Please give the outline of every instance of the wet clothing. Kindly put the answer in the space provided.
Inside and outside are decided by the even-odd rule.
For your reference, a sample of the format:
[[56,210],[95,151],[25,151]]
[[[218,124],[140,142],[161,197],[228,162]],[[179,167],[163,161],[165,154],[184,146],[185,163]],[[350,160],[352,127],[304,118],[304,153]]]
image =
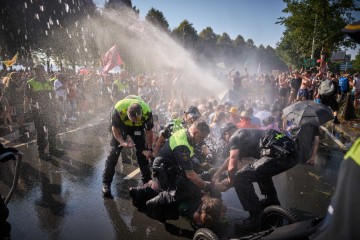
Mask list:
[[252,213],[260,213],[260,206],[259,199],[255,192],[253,182],[257,182],[262,194],[266,196],[267,201],[277,204],[279,203],[276,190],[273,182],[272,177],[289,169],[296,165],[297,161],[294,141],[283,134],[272,129],[268,130],[254,129],[239,129],[234,133],[230,139],[230,150],[239,150],[239,160],[251,157],[256,159],[253,163],[247,165],[235,174],[234,185],[239,199],[244,209]]
[[[49,152],[56,149],[56,137],[57,131],[56,127],[57,119],[56,115],[57,113],[57,107],[55,99],[55,93],[50,81],[40,81],[34,78],[26,82],[25,89],[25,95],[29,100],[30,107],[34,122],[37,134],[37,143],[39,152],[42,153],[44,152],[48,142],[49,144]],[[46,133],[48,137],[48,140],[46,140]]]
[[201,201],[201,192],[199,188],[187,178],[185,172],[189,170],[195,170],[191,158],[194,158],[194,146],[189,141],[189,134],[187,129],[182,129],[175,132],[164,145],[161,149],[157,158],[155,158],[152,168],[153,174],[153,180],[158,183],[161,189],[159,195],[146,202],[146,206],[149,216],[158,220],[163,221],[169,219],[177,219],[180,215],[191,218],[199,205]]
[[[143,182],[144,183],[148,182],[151,178],[149,163],[145,156],[141,152],[147,149],[152,147],[150,146],[146,146],[145,135],[145,131],[150,131],[154,126],[152,114],[150,107],[138,96],[128,96],[128,97],[116,103],[114,109],[112,113],[112,119],[111,126],[120,129],[123,137],[126,141],[127,136],[130,136],[133,141],[135,145],[137,159],[141,173],[141,177]],[[123,148],[112,134],[110,145],[111,147],[110,152],[105,163],[105,168],[103,174],[103,183],[109,185],[110,185],[113,179],[115,172],[115,167],[117,163],[120,153]],[[140,104],[142,111],[142,116],[141,121],[135,123],[129,120],[127,113],[127,109],[132,103],[136,103]]]

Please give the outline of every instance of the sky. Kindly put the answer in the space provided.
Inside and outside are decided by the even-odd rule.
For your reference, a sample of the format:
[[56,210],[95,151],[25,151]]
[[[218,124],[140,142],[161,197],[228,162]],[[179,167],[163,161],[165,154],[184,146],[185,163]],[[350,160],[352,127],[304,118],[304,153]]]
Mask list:
[[[207,27],[211,27],[215,33],[220,35],[225,32],[234,40],[239,34],[246,40],[251,39],[254,41],[255,46],[260,46],[261,44],[265,47],[270,46],[276,49],[276,44],[280,41],[285,29],[283,25],[277,24],[278,18],[286,16],[282,11],[286,6],[282,0],[190,0],[132,0],[132,4],[140,10],[140,17],[142,20],[152,7],[162,12],[165,18],[168,22],[171,30],[179,26],[183,20],[188,20],[199,33]],[[105,0],[93,0],[101,8],[104,4]],[[359,48],[355,50],[347,50],[347,54],[352,54],[352,60]],[[360,20],[360,16],[356,19]]]

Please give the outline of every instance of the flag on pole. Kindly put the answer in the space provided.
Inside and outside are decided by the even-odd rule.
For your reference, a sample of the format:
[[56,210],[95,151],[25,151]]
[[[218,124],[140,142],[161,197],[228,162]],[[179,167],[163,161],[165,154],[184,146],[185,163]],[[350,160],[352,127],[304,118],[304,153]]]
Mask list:
[[10,60],[2,61],[2,63],[6,65],[8,67],[9,67],[16,63],[18,55],[18,53],[16,53],[14,57]]
[[102,60],[103,72],[107,72],[111,70],[113,68],[123,63],[119,52],[116,47],[116,45],[115,45],[107,51]]

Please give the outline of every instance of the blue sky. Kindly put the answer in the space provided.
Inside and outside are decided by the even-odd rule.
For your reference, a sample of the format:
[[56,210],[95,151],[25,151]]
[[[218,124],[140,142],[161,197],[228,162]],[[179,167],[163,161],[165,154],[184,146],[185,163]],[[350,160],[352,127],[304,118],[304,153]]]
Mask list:
[[[184,20],[188,20],[199,33],[205,28],[210,26],[216,34],[228,33],[233,40],[237,35],[241,35],[245,40],[252,39],[256,46],[262,45],[267,46],[276,47],[276,43],[280,41],[283,32],[285,28],[281,25],[275,23],[279,17],[286,16],[281,10],[286,7],[282,0],[191,0],[132,0],[132,4],[140,10],[140,17],[143,18],[152,7],[162,12],[169,24],[171,29],[175,28]],[[106,0],[94,0],[95,3],[101,7]],[[354,56],[354,51],[346,51],[352,54],[352,59]]]

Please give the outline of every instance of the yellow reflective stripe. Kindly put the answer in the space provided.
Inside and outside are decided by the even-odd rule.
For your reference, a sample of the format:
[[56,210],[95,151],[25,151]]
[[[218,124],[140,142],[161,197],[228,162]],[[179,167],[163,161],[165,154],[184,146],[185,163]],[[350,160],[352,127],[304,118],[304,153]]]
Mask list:
[[348,159],[350,156],[360,167],[360,138],[358,138],[346,154],[345,153],[344,159]]

